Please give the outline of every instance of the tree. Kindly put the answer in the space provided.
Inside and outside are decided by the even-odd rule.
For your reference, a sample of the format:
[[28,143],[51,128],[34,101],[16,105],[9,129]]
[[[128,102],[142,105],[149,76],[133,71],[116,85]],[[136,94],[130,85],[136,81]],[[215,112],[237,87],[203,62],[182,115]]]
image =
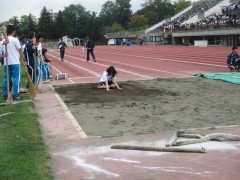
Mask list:
[[12,17],[10,20],[9,18],[9,22],[8,20],[9,24],[11,24],[16,28],[16,32],[19,33],[20,27],[19,28],[20,24],[20,23],[17,16]]
[[45,6],[44,6],[42,10],[41,11],[39,21],[38,23],[39,31],[44,34],[46,38],[53,38],[53,37],[55,33],[54,23],[53,18],[53,13],[49,10],[47,10]]
[[127,29],[128,27],[129,22],[132,15],[131,5],[130,2],[132,0],[116,0],[115,7],[116,5],[116,11],[115,11],[117,19],[118,20],[114,21],[120,24],[125,28]]
[[27,38],[29,34],[27,26],[28,26],[28,16],[26,15],[24,15],[20,17],[20,27],[19,28],[22,36],[25,36]]
[[134,15],[131,19],[129,23],[129,28],[133,29],[134,28],[147,27],[148,23],[148,20],[143,16],[145,15]]
[[157,14],[158,18],[158,22],[170,17],[174,15],[175,14],[175,10],[173,4],[172,5],[171,0],[146,0],[146,1],[143,5],[142,3],[143,10],[142,10],[143,12],[150,11],[155,12]]
[[126,29],[128,28],[128,24],[132,14],[130,0],[117,0],[113,1],[109,0],[107,2],[103,4],[100,14],[100,18],[103,23],[103,26],[110,26],[115,22],[119,24]]
[[159,19],[158,16],[156,12],[150,11],[147,10],[147,11],[140,10],[135,13],[136,14],[140,15],[144,15],[144,16],[147,20],[148,21],[148,25],[153,25],[157,23],[158,21],[159,23]]
[[107,26],[104,28],[106,33],[117,32],[124,30],[124,28],[120,25],[122,24],[114,23],[113,22],[112,26]]
[[67,34],[68,34],[69,30],[67,24],[67,23],[63,15],[62,11],[59,11],[55,19],[55,37],[53,38],[58,38],[62,37]]
[[28,19],[26,25],[26,33],[27,31],[29,35],[30,32],[38,32],[37,22],[37,18],[30,13],[28,17]]
[[68,35],[73,38],[76,37],[82,36],[86,36],[88,33],[88,23],[91,17],[91,13],[88,11],[86,11],[84,7],[80,4],[75,4],[77,5],[72,4],[67,7],[66,6],[63,12],[63,15],[66,20],[69,31],[69,33]]
[[100,21],[102,22],[103,26],[111,26],[115,21],[116,23],[116,16],[115,11],[116,13],[116,7],[114,2],[110,0],[107,1],[102,5],[100,14],[99,15]]
[[176,14],[180,12],[185,9],[191,5],[191,1],[189,0],[178,0],[178,2],[174,2],[175,12]]

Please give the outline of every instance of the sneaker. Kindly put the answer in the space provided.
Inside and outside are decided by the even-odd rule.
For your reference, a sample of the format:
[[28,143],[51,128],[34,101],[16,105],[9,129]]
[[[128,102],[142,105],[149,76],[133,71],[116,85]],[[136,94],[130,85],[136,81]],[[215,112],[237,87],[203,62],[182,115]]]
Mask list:
[[7,100],[7,96],[2,97],[5,99],[3,100]]
[[49,80],[46,80],[42,82],[47,83],[51,81]]
[[19,96],[15,96],[17,97],[13,97],[13,100],[21,100],[21,97]]
[[29,93],[29,89],[27,88],[20,88],[20,93]]
[[96,62],[96,59],[94,59],[94,62]]

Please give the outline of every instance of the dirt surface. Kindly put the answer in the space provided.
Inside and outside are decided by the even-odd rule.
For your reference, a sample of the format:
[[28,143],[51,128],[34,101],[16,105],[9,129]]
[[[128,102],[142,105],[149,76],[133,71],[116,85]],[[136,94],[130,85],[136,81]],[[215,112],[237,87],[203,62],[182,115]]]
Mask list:
[[54,87],[57,91],[85,132],[89,136],[117,136],[127,134],[134,134],[155,133],[168,130],[175,130],[179,128],[194,128],[235,125],[240,123],[239,106],[240,99],[239,92],[239,85],[235,85],[228,83],[200,78],[189,78],[185,79],[160,79],[140,81],[133,81],[119,82],[123,89],[121,90],[114,89],[108,93],[105,89],[97,89],[97,84],[82,84],[67,86],[60,86]]

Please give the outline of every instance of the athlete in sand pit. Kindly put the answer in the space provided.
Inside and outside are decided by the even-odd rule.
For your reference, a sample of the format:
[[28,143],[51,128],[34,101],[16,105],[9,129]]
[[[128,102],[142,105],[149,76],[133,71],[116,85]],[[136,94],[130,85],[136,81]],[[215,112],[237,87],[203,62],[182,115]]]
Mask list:
[[102,77],[101,75],[100,83],[98,87],[99,88],[106,88],[107,91],[110,91],[112,87],[113,88],[118,87],[116,88],[121,89],[123,88],[119,87],[118,82],[117,84],[116,77],[118,72],[116,70],[113,66],[110,66],[105,72],[104,70]]

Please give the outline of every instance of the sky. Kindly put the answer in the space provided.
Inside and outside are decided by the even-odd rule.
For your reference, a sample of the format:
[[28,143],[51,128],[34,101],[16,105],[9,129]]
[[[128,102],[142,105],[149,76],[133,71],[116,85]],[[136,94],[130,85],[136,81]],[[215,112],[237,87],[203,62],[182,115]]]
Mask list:
[[[20,18],[20,16],[25,15],[29,15],[30,13],[39,18],[40,14],[40,12],[45,5],[48,9],[52,9],[53,11],[54,12],[58,12],[60,10],[64,10],[64,6],[65,8],[71,4],[80,4],[85,7],[87,11],[94,11],[98,13],[99,15],[102,5],[108,0],[12,0],[14,1],[6,0],[1,0],[1,2],[0,23],[6,21],[7,21],[14,16],[16,16]],[[141,5],[146,1],[144,0],[131,0],[132,10],[134,12],[135,12],[140,9],[141,9]],[[193,2],[199,0],[190,0]],[[176,1],[178,0],[173,0]]]
[[[25,15],[29,15],[30,13],[39,18],[40,14],[40,12],[45,5],[47,9],[53,9],[53,12],[57,12],[60,10],[64,10],[64,6],[65,8],[71,4],[80,4],[85,7],[87,11],[94,11],[98,13],[102,10],[101,9],[102,5],[108,0],[12,0],[14,1],[6,0],[1,0],[1,5],[0,22],[3,22],[8,20],[14,16],[18,16],[20,19],[20,16]],[[135,12],[140,9],[141,9],[141,5],[146,1],[143,0],[131,0],[132,10],[134,12]]]

